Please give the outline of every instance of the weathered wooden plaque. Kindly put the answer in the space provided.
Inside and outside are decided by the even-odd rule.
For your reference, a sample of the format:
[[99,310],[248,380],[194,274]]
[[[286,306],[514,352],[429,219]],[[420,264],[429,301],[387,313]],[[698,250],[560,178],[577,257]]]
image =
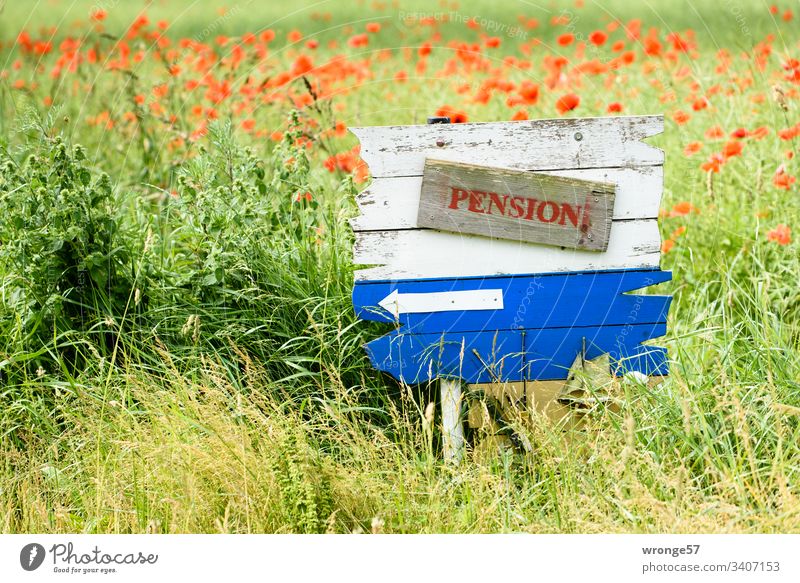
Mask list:
[[425,161],[417,220],[417,226],[453,232],[592,251],[605,251],[608,246],[614,208],[615,184],[522,171],[431,159]]

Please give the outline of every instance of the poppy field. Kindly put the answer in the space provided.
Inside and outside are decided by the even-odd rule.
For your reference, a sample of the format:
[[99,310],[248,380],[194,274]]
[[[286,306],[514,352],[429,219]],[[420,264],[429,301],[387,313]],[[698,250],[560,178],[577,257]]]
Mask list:
[[[584,532],[800,532],[800,167],[800,7],[797,3],[695,0],[664,3],[557,1],[533,7],[529,2],[360,0],[319,2],[51,0],[32,3],[0,1],[0,529],[4,532],[166,533],[195,532],[403,533]],[[350,126],[423,124],[429,116],[449,116],[454,123],[663,113],[665,132],[647,140],[666,153],[664,194],[660,212],[662,267],[674,277],[651,292],[674,295],[666,336],[656,342],[669,348],[670,376],[658,385],[625,378],[606,386],[615,405],[580,410],[580,423],[556,423],[536,415],[503,420],[531,448],[496,447],[482,429],[471,431],[466,459],[458,466],[442,462],[436,386],[406,386],[371,369],[363,345],[387,332],[387,326],[357,320],[351,304],[354,197],[371,182]]]

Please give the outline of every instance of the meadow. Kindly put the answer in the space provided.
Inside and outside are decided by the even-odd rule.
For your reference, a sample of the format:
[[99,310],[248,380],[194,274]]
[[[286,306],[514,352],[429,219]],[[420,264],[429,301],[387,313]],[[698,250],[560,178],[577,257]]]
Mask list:
[[[222,2],[44,0],[36,3],[0,1],[0,530],[5,533],[362,532],[368,533],[619,532],[799,532],[800,516],[800,256],[795,238],[800,214],[797,149],[800,132],[800,8],[783,1],[569,2],[412,1]],[[654,387],[623,379],[618,407],[596,406],[577,424],[556,424],[538,415],[516,427],[533,449],[475,447],[488,437],[474,430],[464,464],[445,464],[441,457],[435,386],[403,386],[371,369],[361,345],[388,330],[356,319],[351,305],[353,196],[370,182],[350,126],[421,123],[432,114],[473,121],[664,113],[665,132],[649,141],[667,152],[661,213],[662,267],[674,275],[655,292],[675,295],[666,338],[672,375]]]

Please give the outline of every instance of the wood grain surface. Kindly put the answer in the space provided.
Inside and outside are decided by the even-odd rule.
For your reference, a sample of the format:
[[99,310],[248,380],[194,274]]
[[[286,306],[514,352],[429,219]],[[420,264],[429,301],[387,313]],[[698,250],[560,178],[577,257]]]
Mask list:
[[[657,218],[663,189],[663,166],[643,166],[632,168],[602,168],[542,171],[538,173],[614,184],[616,188],[615,202],[612,218],[618,220]],[[361,214],[350,221],[354,231],[388,230],[415,228],[419,207],[419,195],[422,185],[422,175],[409,177],[393,177],[375,178],[370,185],[355,197]]]
[[551,170],[662,165],[664,160],[663,151],[640,140],[663,132],[663,116],[620,116],[576,119],[552,119],[511,122],[359,127],[350,128],[361,142],[360,156],[368,164],[372,177],[422,175],[425,157],[469,163],[528,170]]
[[355,234],[354,263],[377,266],[355,271],[355,280],[386,280],[474,276],[645,268],[658,268],[660,259],[660,235],[656,219],[615,222],[609,238],[608,249],[603,253],[538,245],[423,229],[409,230],[361,232]]
[[615,186],[607,183],[485,166],[427,159],[425,165],[416,226],[468,234],[569,248],[602,251],[607,248],[614,204]]

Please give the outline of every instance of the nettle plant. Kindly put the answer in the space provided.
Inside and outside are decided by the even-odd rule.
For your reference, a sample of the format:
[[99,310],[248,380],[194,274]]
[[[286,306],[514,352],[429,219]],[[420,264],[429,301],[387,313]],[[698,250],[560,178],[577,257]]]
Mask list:
[[318,203],[312,192],[310,164],[304,148],[296,143],[300,134],[295,116],[292,127],[274,149],[265,169],[265,163],[248,147],[242,147],[235,140],[231,123],[212,124],[209,129],[210,148],[201,147],[200,154],[183,165],[178,171],[176,195],[172,204],[178,213],[177,228],[173,235],[177,244],[175,259],[178,287],[191,288],[194,299],[203,303],[222,304],[243,299],[248,291],[257,292],[264,274],[260,272],[257,258],[275,251],[278,241],[291,241],[298,249],[307,242],[317,218]]
[[73,361],[77,357],[75,332],[98,334],[97,347],[113,345],[119,318],[134,300],[140,304],[146,299],[136,285],[136,275],[132,264],[130,237],[121,230],[114,203],[112,182],[107,174],[94,175],[87,166],[85,151],[81,146],[69,147],[61,137],[50,138],[43,132],[32,152],[20,163],[6,150],[0,151],[0,274],[2,285],[0,299],[0,325],[8,353],[27,355],[20,360],[37,360],[36,356],[52,351]]
[[[249,148],[237,144],[230,122],[210,126],[208,146],[199,146],[199,153],[177,169],[172,195],[141,196],[154,188],[149,185],[116,191],[109,176],[92,169],[82,146],[71,146],[39,124],[27,156],[13,155],[0,144],[0,374],[8,376],[11,370],[55,372],[64,365],[75,370],[91,359],[114,354],[116,363],[140,338],[150,342],[154,333],[168,343],[176,337],[168,323],[189,316],[195,344],[200,336],[198,314],[204,314],[203,328],[230,328],[232,321],[223,317],[234,307],[240,317],[276,307],[267,305],[271,291],[284,288],[286,282],[312,276],[316,267],[333,263],[323,237],[339,220],[327,216],[315,193],[323,191],[314,181],[298,116],[294,114],[283,139],[263,161]],[[342,181],[343,194],[352,195],[352,180]]]

